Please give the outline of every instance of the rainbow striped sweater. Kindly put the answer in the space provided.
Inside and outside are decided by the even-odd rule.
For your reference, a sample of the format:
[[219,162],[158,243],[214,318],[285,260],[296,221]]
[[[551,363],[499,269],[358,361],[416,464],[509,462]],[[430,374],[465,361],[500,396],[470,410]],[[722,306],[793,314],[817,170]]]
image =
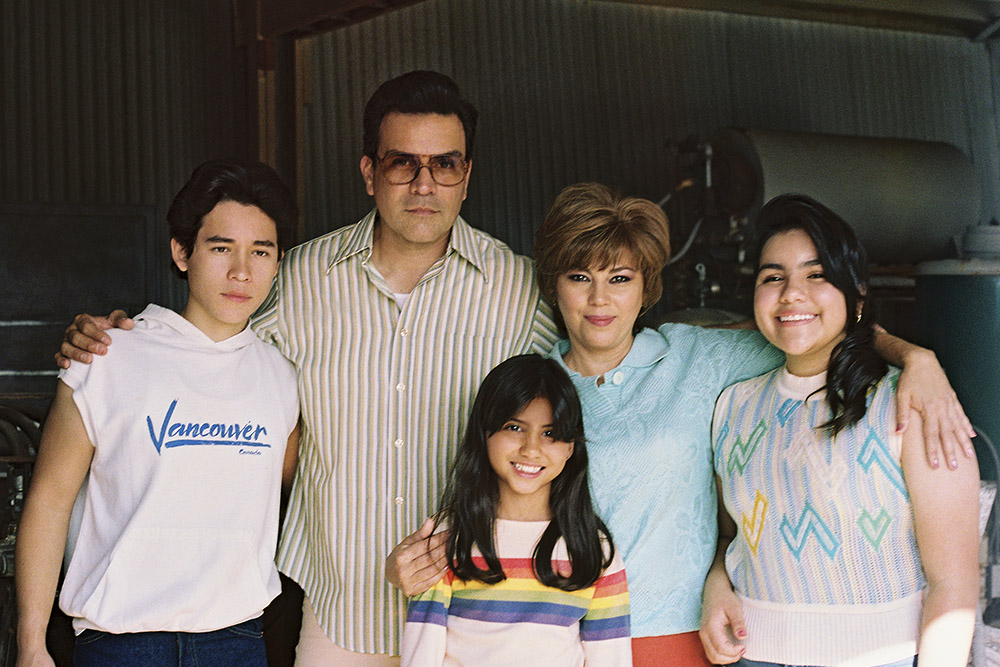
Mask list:
[[[429,592],[410,598],[402,646],[402,667],[456,666],[495,667],[523,666],[568,667],[595,665],[611,667],[631,665],[628,592],[624,565],[617,551],[611,564],[594,585],[586,589],[569,592],[542,585],[533,575],[531,558],[535,545],[547,526],[547,521],[527,522],[498,519],[496,529],[497,550],[506,579],[494,585],[458,579],[450,570]],[[565,544],[560,540],[553,552],[553,567],[569,566]],[[477,560],[479,567],[485,567],[485,561]]]

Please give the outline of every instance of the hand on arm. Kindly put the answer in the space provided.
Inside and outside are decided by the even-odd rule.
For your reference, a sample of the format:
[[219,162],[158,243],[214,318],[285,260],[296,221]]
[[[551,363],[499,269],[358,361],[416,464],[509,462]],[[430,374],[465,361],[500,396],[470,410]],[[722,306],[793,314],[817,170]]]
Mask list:
[[935,355],[931,351],[904,341],[877,327],[875,339],[875,349],[888,363],[902,368],[897,391],[897,432],[903,433],[909,428],[913,418],[922,419],[922,430],[927,461],[933,469],[939,465],[939,456],[943,454],[948,467],[953,470],[958,468],[957,450],[961,449],[967,458],[976,459],[971,440],[975,435],[970,422]]
[[912,505],[918,548],[927,583],[923,605],[919,647],[920,663],[944,667],[964,667],[967,663],[972,637],[979,590],[979,554],[978,515],[979,475],[975,461],[963,465],[955,472],[929,467],[925,460],[920,419],[913,419],[908,430],[903,434],[902,461],[904,476]]
[[445,573],[447,569],[446,549],[447,531],[433,534],[434,522],[432,518],[428,518],[416,532],[408,536],[392,550],[385,562],[385,576],[392,585],[408,596],[420,594],[430,589]]
[[54,403],[47,419],[22,519],[19,528],[15,551],[16,590],[19,613],[18,624],[18,667],[53,664],[45,646],[46,629],[54,599],[61,567],[72,506],[88,470],[94,452],[80,414],[72,398],[72,390],[60,381]]
[[[725,555],[729,545],[736,534],[736,526],[723,505],[720,488],[719,493],[719,536],[716,557],[706,578],[703,596],[701,627],[699,633],[706,655],[713,664],[729,664],[735,662],[744,654],[743,640],[747,637],[741,603],[734,591],[725,568]],[[720,485],[717,477],[716,484],[718,489]]]
[[106,317],[100,317],[83,314],[77,315],[67,328],[59,351],[54,355],[57,365],[62,368],[68,368],[71,361],[91,364],[94,354],[103,355],[107,353],[107,345],[111,345],[111,338],[103,332],[112,328],[132,329],[134,322],[123,310],[116,310]]

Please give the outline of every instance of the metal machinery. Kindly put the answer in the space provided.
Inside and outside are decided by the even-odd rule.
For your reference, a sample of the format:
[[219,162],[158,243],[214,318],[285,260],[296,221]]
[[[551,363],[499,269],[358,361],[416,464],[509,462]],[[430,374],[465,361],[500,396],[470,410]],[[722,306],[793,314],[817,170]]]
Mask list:
[[14,570],[14,548],[17,525],[23,509],[24,498],[40,439],[39,423],[30,417],[12,408],[0,405],[0,665],[13,664],[15,645],[15,613],[13,580]]
[[913,336],[913,270],[916,262],[953,255],[953,237],[978,221],[981,196],[972,164],[957,148],[943,143],[816,134],[727,129],[702,142],[690,137],[669,147],[668,183],[672,189],[663,202],[670,217],[674,257],[669,276],[671,309],[698,309],[670,315],[669,320],[719,320],[718,309],[750,315],[755,251],[752,223],[762,204],[780,193],[803,193],[823,202],[850,223],[866,247],[875,267],[873,298],[883,324],[905,336]]

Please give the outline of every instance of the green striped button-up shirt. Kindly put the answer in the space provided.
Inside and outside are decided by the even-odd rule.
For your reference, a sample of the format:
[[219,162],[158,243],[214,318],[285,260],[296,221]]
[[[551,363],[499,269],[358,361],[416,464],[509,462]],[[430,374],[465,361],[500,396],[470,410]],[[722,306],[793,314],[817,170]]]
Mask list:
[[398,654],[406,601],[384,578],[383,563],[390,550],[436,509],[455,448],[461,437],[479,383],[496,364],[513,355],[530,351],[547,352],[557,338],[550,308],[538,296],[531,259],[514,254],[505,244],[457,219],[445,255],[426,272],[400,311],[388,285],[370,264],[375,214],[374,210],[361,221],[291,249],[282,260],[274,290],[253,322],[259,336],[273,343],[296,365],[303,424],[299,463],[278,554],[278,567],[303,587],[325,631],[340,646],[356,652]]

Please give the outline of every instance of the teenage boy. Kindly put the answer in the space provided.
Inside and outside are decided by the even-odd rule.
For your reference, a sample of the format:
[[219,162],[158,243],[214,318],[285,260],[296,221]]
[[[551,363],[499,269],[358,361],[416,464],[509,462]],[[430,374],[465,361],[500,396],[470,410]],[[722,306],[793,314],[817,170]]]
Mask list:
[[298,402],[294,367],[246,326],[249,318],[268,294],[283,250],[290,243],[298,213],[290,192],[268,166],[215,159],[198,167],[175,199],[168,213],[173,263],[189,283],[189,298],[180,314],[151,303],[137,318],[133,329],[112,332],[115,343],[104,364],[73,364],[61,373],[55,400],[47,421],[19,533],[16,552],[19,667],[53,664],[45,645],[45,632],[58,580],[72,505],[89,471],[81,529],[62,587],[59,606],[72,617],[76,634],[75,667],[127,665],[161,666],[204,665],[241,667],[266,665],[260,615],[281,588],[274,562],[281,484],[294,473],[297,445]]

